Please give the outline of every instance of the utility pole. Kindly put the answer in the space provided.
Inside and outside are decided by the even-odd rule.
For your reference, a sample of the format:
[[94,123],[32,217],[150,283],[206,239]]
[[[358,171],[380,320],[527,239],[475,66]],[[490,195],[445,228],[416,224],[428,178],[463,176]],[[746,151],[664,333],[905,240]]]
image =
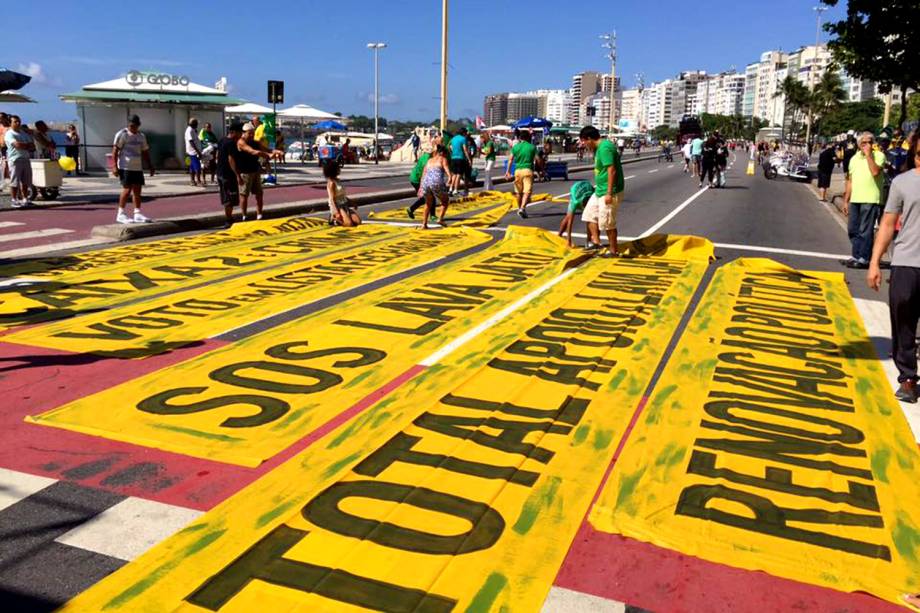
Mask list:
[[374,65],[375,79],[374,102],[374,126],[375,130],[373,142],[374,144],[374,158],[375,164],[379,164],[379,149],[378,145],[379,129],[379,50],[386,47],[386,43],[377,42],[379,43],[368,43],[366,48],[374,50]]
[[[822,14],[829,7],[823,6],[812,7],[816,14],[816,33],[815,52],[813,61],[809,71],[809,91],[810,97],[814,92],[814,79],[817,68],[820,39],[821,18]],[[805,142],[806,148],[810,156],[811,150],[810,144],[811,140],[811,131],[814,114],[814,101],[812,98],[809,102],[808,118],[806,128],[806,140]]]
[[447,82],[448,60],[448,0],[442,0],[442,33],[441,56],[441,99],[440,122],[440,129],[442,133],[446,130],[448,109],[447,104],[448,86]]
[[608,34],[601,35],[600,38],[604,41],[601,46],[608,50],[607,57],[611,62],[611,78],[610,101],[610,111],[608,131],[608,136],[612,136],[616,127],[616,118],[615,120],[616,104],[615,96],[616,88],[616,30]]

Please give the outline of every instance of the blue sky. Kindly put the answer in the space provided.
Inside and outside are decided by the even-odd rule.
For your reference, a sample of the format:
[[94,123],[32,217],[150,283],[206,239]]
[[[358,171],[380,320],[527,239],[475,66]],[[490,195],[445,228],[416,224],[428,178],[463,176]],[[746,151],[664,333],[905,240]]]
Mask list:
[[[58,101],[57,94],[116,77],[131,69],[153,69],[187,75],[194,81],[210,86],[221,76],[228,77],[233,95],[264,104],[267,78],[286,80],[286,103],[305,102],[331,112],[372,114],[373,68],[366,42],[383,41],[390,46],[381,52],[381,115],[402,119],[432,119],[439,114],[440,0],[377,0],[244,2],[240,0],[209,1],[53,0],[19,4],[17,26],[6,23],[1,61],[9,68],[28,70],[35,79],[23,90],[40,104],[14,107],[30,124],[37,119],[65,120],[75,117],[75,106]],[[597,35],[615,27],[619,44],[618,73],[630,87],[639,71],[648,83],[670,77],[683,70],[723,71],[733,65],[741,71],[763,51],[776,48],[787,50],[815,41],[814,0],[698,0],[614,0],[610,1],[540,0],[509,2],[505,0],[450,0],[450,116],[482,114],[482,96],[499,91],[569,87],[572,74],[584,70],[610,70]],[[842,17],[845,9],[841,5],[825,13],[825,19]],[[48,43],[35,40],[41,31],[49,36]]]

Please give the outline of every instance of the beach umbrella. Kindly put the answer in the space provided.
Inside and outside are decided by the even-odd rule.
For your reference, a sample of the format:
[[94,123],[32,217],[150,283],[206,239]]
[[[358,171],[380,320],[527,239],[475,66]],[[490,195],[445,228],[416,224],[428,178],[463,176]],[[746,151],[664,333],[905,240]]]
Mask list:
[[17,90],[23,87],[31,81],[32,77],[21,73],[6,69],[0,69],[0,91],[13,90]]
[[340,119],[337,115],[323,111],[309,105],[303,104],[299,104],[285,109],[279,110],[278,115],[285,118],[289,118],[300,119],[301,131],[301,142],[303,142],[305,129],[304,124],[305,121],[333,121]]
[[321,122],[314,125],[313,128],[319,131],[347,131],[347,127],[339,122],[330,120],[326,120]]
[[253,103],[245,103],[240,105],[224,107],[225,112],[232,115],[248,115],[255,114],[260,115],[269,114],[274,111],[269,107]]
[[547,119],[533,116],[529,116],[519,120],[512,125],[513,128],[518,129],[548,129],[552,127],[553,123]]

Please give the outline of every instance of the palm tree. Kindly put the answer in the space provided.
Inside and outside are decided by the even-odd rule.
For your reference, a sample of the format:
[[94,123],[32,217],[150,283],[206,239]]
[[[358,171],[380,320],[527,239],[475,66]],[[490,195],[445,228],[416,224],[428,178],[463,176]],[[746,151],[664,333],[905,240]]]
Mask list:
[[787,75],[781,84],[778,90],[774,93],[774,97],[784,96],[784,118],[783,122],[784,138],[785,140],[785,134],[786,118],[789,117],[790,129],[790,133],[795,134],[796,130],[796,122],[798,114],[804,111],[808,108],[810,95],[806,86],[791,75]]
[[[813,91],[810,96],[810,103],[813,109],[816,124],[820,124],[821,119],[829,113],[839,107],[846,98],[847,93],[837,72],[833,67],[829,67],[824,73],[819,81],[815,86]],[[817,128],[813,131],[817,134]]]

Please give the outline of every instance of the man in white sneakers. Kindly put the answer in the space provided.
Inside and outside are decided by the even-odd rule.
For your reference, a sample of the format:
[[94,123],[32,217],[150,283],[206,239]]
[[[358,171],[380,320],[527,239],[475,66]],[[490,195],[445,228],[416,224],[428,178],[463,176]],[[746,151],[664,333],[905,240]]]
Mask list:
[[[140,118],[134,114],[130,119],[127,127],[120,130],[115,136],[113,148],[113,174],[120,179],[122,190],[120,194],[116,219],[116,223],[142,223],[152,221],[141,213],[141,190],[145,182],[143,172],[143,163],[147,162],[151,178],[156,174],[149,154],[149,146],[143,133],[139,132]],[[133,196],[134,212],[133,219],[127,216],[125,209],[129,195]]]

